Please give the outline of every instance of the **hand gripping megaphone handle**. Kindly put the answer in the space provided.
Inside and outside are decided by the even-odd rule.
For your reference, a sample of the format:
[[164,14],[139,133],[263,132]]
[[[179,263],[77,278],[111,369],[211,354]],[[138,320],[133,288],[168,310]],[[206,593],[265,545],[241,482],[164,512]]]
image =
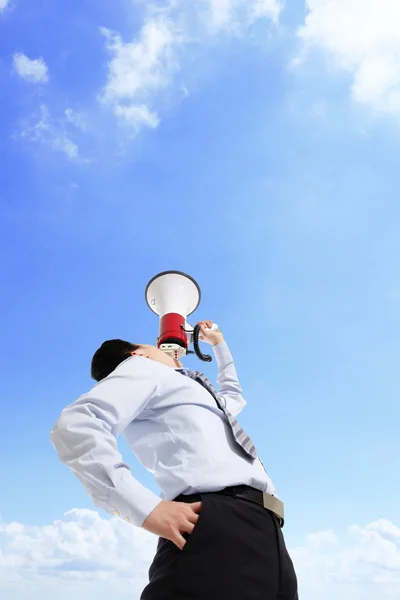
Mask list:
[[201,328],[200,324],[196,324],[193,331],[193,345],[195,352],[195,353],[199,359],[205,362],[209,362],[213,361],[211,355],[205,354],[204,355],[200,349],[199,342],[199,336]]
[[[215,331],[219,329],[218,325],[215,323],[214,323],[211,328],[205,328],[206,331]],[[202,335],[200,333],[199,338],[199,339],[203,341]]]
[[[201,328],[200,324],[196,324],[194,328],[186,322],[187,329],[184,329],[188,336],[188,340],[189,344],[193,342],[194,352],[198,358],[206,362],[211,362],[212,360],[211,355],[206,355],[201,352],[199,344],[199,339]],[[205,328],[209,331],[218,329],[218,325],[214,324],[212,328]],[[186,354],[193,354],[193,352],[188,350]]]
[[[186,323],[186,328],[183,328],[184,330],[188,335],[188,340],[189,344],[192,343],[192,339],[194,328],[188,323]],[[206,331],[219,331],[219,327],[215,322],[211,328],[205,328]],[[199,340],[205,342],[203,343],[208,343],[207,341],[203,339],[203,337],[201,333],[199,333]]]

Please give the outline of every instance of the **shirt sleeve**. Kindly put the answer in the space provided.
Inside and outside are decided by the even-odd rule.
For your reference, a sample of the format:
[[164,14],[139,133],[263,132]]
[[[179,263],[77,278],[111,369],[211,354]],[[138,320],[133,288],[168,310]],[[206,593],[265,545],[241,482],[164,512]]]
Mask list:
[[117,369],[74,402],[63,409],[59,418],[50,433],[50,439],[58,454],[59,459],[72,470],[81,482],[96,506],[108,512],[118,516],[135,525],[141,526],[147,517],[162,500],[133,477],[129,466],[123,459],[117,448],[117,437],[141,412],[154,395],[157,387],[157,380],[146,364],[146,358],[134,357],[123,362]]
[[236,371],[233,359],[225,340],[213,347],[214,352],[218,367],[218,373],[217,382],[219,386],[218,396],[221,401],[233,416],[238,415],[247,404],[246,400],[242,397],[242,389]]

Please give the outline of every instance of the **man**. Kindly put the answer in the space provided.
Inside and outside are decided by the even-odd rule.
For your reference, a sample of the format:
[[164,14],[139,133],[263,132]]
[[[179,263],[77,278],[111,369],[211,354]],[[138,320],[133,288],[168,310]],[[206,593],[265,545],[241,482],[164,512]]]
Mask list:
[[[254,447],[235,419],[245,405],[232,357],[221,331],[210,331],[212,321],[201,321],[201,338],[212,345],[218,366],[219,393],[202,374],[182,369],[182,365],[154,346],[136,345],[120,340],[108,340],[98,349],[92,358],[91,375],[98,383],[86,394],[64,409],[50,436],[61,460],[74,471],[97,506],[159,536],[157,551],[149,571],[149,582],[141,596],[141,600],[298,600],[296,575],[280,529],[283,523],[275,488],[256,455]],[[162,492],[161,498],[139,483],[117,449],[117,438],[122,433],[138,459],[154,477]]]

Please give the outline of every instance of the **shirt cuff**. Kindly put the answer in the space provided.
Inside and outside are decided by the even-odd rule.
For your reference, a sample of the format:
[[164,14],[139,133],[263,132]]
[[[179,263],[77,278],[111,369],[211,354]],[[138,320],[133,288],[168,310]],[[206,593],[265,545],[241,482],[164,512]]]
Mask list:
[[135,493],[133,497],[136,499],[134,505],[129,497],[129,499],[123,494],[117,493],[115,489],[111,493],[108,500],[108,512],[123,519],[127,522],[136,526],[141,527],[148,516],[163,500],[150,490],[140,484],[135,486]]
[[218,366],[218,367],[222,368],[233,362],[233,358],[228,347],[226,342],[224,341],[212,347],[213,349]]

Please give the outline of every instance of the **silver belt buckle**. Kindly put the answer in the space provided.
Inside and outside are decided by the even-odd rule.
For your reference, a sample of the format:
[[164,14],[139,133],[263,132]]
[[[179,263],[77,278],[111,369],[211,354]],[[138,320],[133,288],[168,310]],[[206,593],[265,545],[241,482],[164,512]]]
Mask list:
[[273,512],[276,516],[282,520],[282,526],[284,519],[284,504],[277,498],[263,491],[263,507]]

